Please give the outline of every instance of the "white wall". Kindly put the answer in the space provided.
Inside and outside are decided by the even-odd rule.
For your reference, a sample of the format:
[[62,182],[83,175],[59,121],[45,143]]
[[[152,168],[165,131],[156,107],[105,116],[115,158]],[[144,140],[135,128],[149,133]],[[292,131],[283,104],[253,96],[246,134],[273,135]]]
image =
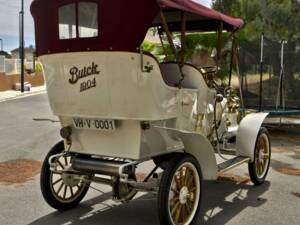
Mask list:
[[0,72],[5,72],[5,57],[4,56],[0,56]]
[[6,75],[20,74],[21,69],[20,68],[20,60],[18,59],[5,59],[5,71]]
[[[20,59],[7,59],[3,56],[0,56],[0,72],[5,73],[6,73],[6,75],[20,74],[21,70],[21,68]],[[33,70],[33,62],[31,61],[27,61],[25,58],[24,64],[26,68],[26,69],[30,69]]]

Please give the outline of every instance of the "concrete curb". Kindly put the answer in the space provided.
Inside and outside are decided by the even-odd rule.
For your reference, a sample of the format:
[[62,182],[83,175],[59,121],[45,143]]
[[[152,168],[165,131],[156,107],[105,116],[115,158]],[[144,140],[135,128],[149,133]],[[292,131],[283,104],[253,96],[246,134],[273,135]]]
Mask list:
[[22,93],[15,95],[17,96],[7,97],[1,98],[1,91],[0,94],[0,103],[3,102],[15,100],[28,97],[32,96],[46,93],[46,90],[40,90],[38,91],[30,92],[26,93]]

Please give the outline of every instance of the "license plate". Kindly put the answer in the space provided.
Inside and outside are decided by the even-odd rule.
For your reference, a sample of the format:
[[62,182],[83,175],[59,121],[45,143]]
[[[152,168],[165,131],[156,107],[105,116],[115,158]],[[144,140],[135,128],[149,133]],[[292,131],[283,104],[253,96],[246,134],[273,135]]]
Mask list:
[[82,129],[98,130],[105,131],[114,131],[115,129],[115,122],[114,120],[98,119],[77,118],[73,118],[73,124],[75,128]]

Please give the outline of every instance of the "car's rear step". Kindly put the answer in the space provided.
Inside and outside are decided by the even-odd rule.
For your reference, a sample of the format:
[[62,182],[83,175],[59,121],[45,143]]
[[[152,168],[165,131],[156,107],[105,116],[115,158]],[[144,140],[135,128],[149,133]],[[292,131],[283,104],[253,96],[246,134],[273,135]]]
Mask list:
[[234,168],[244,163],[245,163],[249,162],[250,158],[241,156],[237,156],[222,163],[218,164],[218,171],[220,172],[224,172]]

